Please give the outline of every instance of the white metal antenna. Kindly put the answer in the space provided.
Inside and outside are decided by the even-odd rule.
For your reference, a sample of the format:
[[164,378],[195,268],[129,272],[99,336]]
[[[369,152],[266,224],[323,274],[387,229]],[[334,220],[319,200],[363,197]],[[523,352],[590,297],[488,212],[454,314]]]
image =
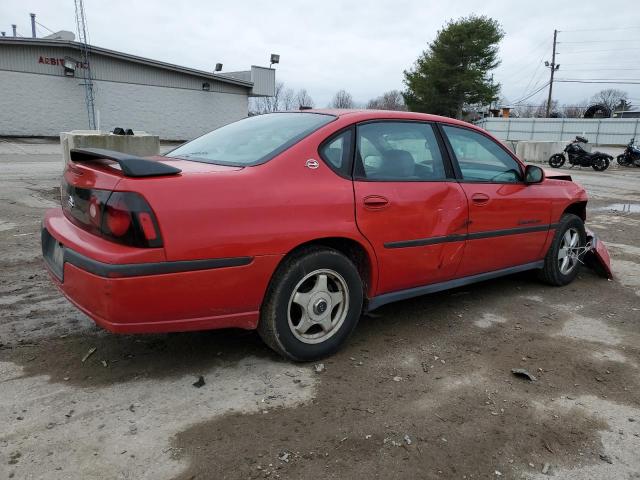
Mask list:
[[93,130],[96,129],[96,125],[95,104],[91,71],[90,64],[90,49],[88,37],[88,31],[86,23],[86,17],[84,7],[83,0],[74,0],[75,6],[76,23],[78,36],[78,40],[81,45],[81,63],[80,68],[83,73],[85,92],[85,99],[88,116],[89,129]]

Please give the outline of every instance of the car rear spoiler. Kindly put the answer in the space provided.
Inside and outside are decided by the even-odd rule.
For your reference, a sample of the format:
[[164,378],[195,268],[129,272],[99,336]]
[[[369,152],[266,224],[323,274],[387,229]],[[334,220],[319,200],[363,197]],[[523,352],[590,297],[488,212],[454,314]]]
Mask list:
[[97,148],[83,148],[79,149],[71,149],[70,154],[71,161],[76,162],[87,162],[106,159],[114,161],[118,163],[124,175],[128,177],[146,177],[172,175],[180,173],[181,169],[156,161],[116,151]]

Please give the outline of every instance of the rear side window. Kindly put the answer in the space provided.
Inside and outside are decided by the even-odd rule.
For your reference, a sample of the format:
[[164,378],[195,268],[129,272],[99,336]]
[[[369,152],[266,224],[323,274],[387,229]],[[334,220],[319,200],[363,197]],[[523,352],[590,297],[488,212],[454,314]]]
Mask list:
[[468,129],[444,125],[442,127],[450,143],[461,171],[463,180],[502,183],[515,183],[523,180],[519,164],[499,145],[489,138],[477,132]]
[[320,147],[319,153],[323,160],[328,163],[331,168],[341,175],[350,176],[351,162],[352,129],[348,129],[324,142]]
[[267,114],[247,118],[215,130],[181,146],[167,154],[168,157],[178,158],[222,165],[241,166],[250,166],[266,162],[321,127],[332,121],[337,117],[325,114],[292,112]]
[[441,152],[432,126],[428,123],[383,121],[363,124],[358,126],[357,133],[357,177],[374,181],[427,181],[442,180],[446,178]]

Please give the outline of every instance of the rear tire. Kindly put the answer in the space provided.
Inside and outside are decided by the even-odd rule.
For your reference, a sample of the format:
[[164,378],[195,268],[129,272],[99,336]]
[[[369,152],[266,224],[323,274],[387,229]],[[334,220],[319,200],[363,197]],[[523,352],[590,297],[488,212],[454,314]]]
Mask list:
[[592,164],[592,168],[596,171],[602,171],[606,170],[609,166],[609,159],[604,157],[601,157],[596,160],[595,160],[593,166]]
[[355,266],[348,258],[337,250],[321,247],[310,247],[293,254],[280,265],[270,283],[261,311],[258,333],[267,345],[282,356],[295,361],[313,361],[330,355],[336,352],[348,338],[356,326],[361,315],[363,302],[363,284]]
[[551,285],[558,286],[563,286],[572,282],[578,274],[580,267],[579,255],[586,243],[586,235],[583,220],[579,217],[572,214],[564,214],[561,219],[555,233],[554,238],[544,260],[544,265],[540,273],[541,280]]
[[558,168],[562,167],[565,162],[565,158],[564,155],[560,154],[554,154],[549,158],[548,162],[550,166],[554,168]]

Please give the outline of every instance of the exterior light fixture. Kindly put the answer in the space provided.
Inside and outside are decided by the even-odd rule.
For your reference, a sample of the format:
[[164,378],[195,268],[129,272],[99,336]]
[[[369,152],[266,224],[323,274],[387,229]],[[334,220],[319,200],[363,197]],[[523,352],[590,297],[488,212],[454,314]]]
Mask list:
[[77,62],[74,60],[69,58],[65,58],[63,63],[64,73],[65,76],[74,77],[75,75],[76,66]]
[[205,91],[210,91],[210,83],[206,82],[204,83],[202,83],[202,90]]
[[216,72],[220,72],[222,70],[223,66],[223,64],[221,63],[216,63],[214,71],[214,73]]
[[279,64],[280,60],[280,55],[278,54],[273,54],[273,52],[270,56],[270,67],[271,69],[274,64]]

